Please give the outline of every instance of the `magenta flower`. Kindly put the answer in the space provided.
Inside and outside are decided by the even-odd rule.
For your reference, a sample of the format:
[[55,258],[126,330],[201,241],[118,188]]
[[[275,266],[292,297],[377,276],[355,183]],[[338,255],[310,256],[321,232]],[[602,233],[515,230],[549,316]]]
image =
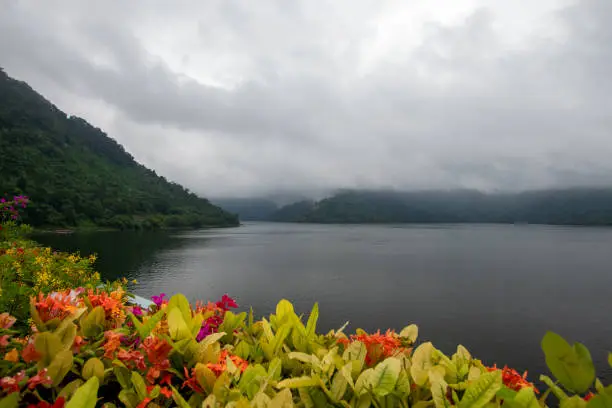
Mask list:
[[136,305],[132,307],[132,313],[136,316],[141,316],[143,315],[143,311],[141,307],[137,305]]
[[153,296],[152,295],[151,300],[160,308],[164,301],[164,299],[167,295],[164,293],[160,293],[160,295],[158,296]]
[[228,311],[231,308],[237,308],[238,306],[234,299],[230,297],[226,294],[224,294],[221,300],[217,302],[216,301],[216,306],[224,310],[224,311]]
[[202,325],[202,326],[198,333],[196,337],[196,342],[200,342],[209,335],[213,332],[213,330],[210,325],[206,322]]

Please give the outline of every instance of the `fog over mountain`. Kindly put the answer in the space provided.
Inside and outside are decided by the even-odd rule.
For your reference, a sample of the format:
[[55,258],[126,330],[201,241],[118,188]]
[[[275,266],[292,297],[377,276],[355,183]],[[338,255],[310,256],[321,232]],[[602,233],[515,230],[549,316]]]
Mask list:
[[243,197],[287,193],[319,198],[338,188],[415,190],[457,188],[510,191],[571,186],[612,186],[612,82],[609,75],[612,70],[612,3],[608,0],[543,0],[537,1],[435,0],[407,2],[398,0],[280,1],[247,2],[233,0],[108,2],[4,0],[0,17],[0,64],[9,75],[25,81],[67,113],[79,115],[115,138],[140,162],[201,195],[213,197]]

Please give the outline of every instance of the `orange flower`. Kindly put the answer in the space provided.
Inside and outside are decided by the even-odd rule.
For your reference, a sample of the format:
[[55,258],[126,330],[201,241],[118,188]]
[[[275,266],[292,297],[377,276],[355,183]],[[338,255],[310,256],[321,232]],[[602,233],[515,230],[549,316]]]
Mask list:
[[363,333],[358,335],[352,335],[350,340],[345,338],[338,339],[337,342],[344,345],[345,347],[349,345],[350,342],[358,341],[363,343],[366,347],[367,352],[366,357],[366,364],[370,366],[375,364],[378,362],[399,352],[409,352],[411,349],[404,348],[399,337],[394,331],[388,330],[385,334],[381,334],[379,329],[376,333],[370,334]]
[[80,336],[76,335],[74,340],[73,342],[72,349],[73,353],[77,354],[80,353],[80,350],[83,345],[87,344],[87,341],[84,340],[82,336]]
[[5,354],[4,359],[6,361],[12,362],[15,363],[19,362],[19,353],[17,349],[15,348],[13,348],[13,349]]
[[168,344],[166,340],[151,336],[144,340],[144,344],[142,346],[146,351],[149,362],[156,365],[158,364],[162,364],[168,357],[169,352],[172,350],[172,346]]
[[505,386],[513,390],[518,391],[523,388],[529,387],[533,389],[535,393],[539,393],[539,392],[532,382],[531,383],[526,380],[527,376],[527,372],[526,370],[522,376],[514,369],[509,368],[505,365],[503,369],[496,368],[498,367],[495,365],[492,367],[487,368],[489,372],[498,370],[502,372],[502,380]]
[[136,367],[140,370],[144,371],[147,367],[144,360],[144,356],[140,352],[136,350],[130,350],[120,349],[117,355],[117,359],[125,363],[130,362],[134,362]]
[[117,327],[125,321],[126,315],[124,302],[125,292],[120,289],[109,293],[97,290],[95,291],[90,289],[88,292],[88,298],[93,307],[101,306],[104,309],[107,320],[113,322],[113,327]]
[[0,328],[4,329],[8,329],[12,327],[16,321],[16,318],[5,312],[0,314]]
[[248,366],[248,362],[244,360],[238,356],[229,354],[228,350],[222,350],[219,357],[219,362],[215,364],[211,363],[206,364],[208,365],[206,366],[218,376],[227,370],[227,358],[229,357],[230,361],[241,371],[239,372],[244,372]]
[[107,331],[103,334],[106,340],[103,346],[104,350],[105,350],[104,357],[113,360],[115,351],[120,347],[122,334],[111,331]]
[[55,318],[62,320],[75,312],[82,304],[82,300],[78,298],[78,294],[74,291],[68,290],[63,292],[55,292],[46,296],[41,293],[36,297],[32,298],[32,301],[42,321],[47,322]]
[[27,345],[23,348],[21,355],[22,359],[27,363],[30,363],[34,361],[38,361],[40,358],[42,356],[38,353],[32,340],[30,340]]

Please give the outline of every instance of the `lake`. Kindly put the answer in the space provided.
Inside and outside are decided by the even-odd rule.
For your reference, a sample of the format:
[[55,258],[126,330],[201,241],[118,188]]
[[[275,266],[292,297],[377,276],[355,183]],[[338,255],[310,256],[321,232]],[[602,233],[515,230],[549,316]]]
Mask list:
[[269,314],[281,298],[292,300],[297,311],[307,314],[314,302],[319,302],[321,310],[320,328],[326,331],[349,322],[351,331],[359,327],[369,331],[390,328],[400,329],[411,322],[420,325],[420,340],[430,340],[444,352],[451,352],[456,344],[462,344],[487,364],[510,365],[520,370],[530,369],[530,380],[546,370],[539,343],[546,330],[556,331],[571,341],[582,341],[591,351],[603,378],[612,379],[612,374],[605,363],[608,350],[612,350],[612,269],[612,228],[596,228],[513,225],[415,225],[355,226],[248,223],[239,228],[173,232],[105,232],[36,236],[37,240],[56,249],[99,254],[97,266],[105,278],[111,279],[124,276],[140,281],[132,290],[145,297],[164,292],[170,294],[181,292],[191,299],[215,300],[225,293],[235,297],[244,311],[253,306],[257,315]]

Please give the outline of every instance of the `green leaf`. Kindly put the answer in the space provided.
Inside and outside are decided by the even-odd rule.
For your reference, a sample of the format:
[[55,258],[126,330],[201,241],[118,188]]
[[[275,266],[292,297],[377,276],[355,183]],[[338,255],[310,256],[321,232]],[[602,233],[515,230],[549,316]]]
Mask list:
[[370,383],[372,386],[375,394],[382,397],[387,395],[393,391],[398,380],[402,365],[399,359],[393,357],[389,357],[380,363],[375,367],[374,372],[370,378]]
[[20,399],[20,393],[18,392],[13,392],[0,400],[0,408],[18,408]]
[[[144,339],[148,337],[155,327],[163,318],[166,313],[166,309],[162,309],[157,312],[148,319],[145,323],[141,324],[140,328],[138,331],[141,338]],[[137,320],[135,317],[131,320]]]
[[97,394],[99,386],[99,381],[97,377],[92,377],[83,385],[77,389],[73,396],[67,404],[65,408],[95,408],[97,400]]
[[87,314],[85,314],[81,320],[81,329],[85,337],[96,337],[101,334],[104,330],[104,325],[106,317],[104,310],[101,306],[97,306]]
[[413,353],[412,362],[410,372],[414,383],[422,387],[427,382],[429,369],[432,367],[432,356],[434,348],[431,342],[427,342],[418,346]]
[[84,382],[80,379],[76,379],[64,386],[60,392],[59,391],[58,397],[64,397],[67,401],[76,391]]
[[188,327],[191,327],[192,323],[192,316],[191,307],[187,298],[183,295],[179,293],[171,297],[168,303],[167,308],[169,312],[173,309],[176,308],[180,311],[184,320]]
[[572,391],[578,393],[583,393],[589,389],[595,379],[595,370],[590,353],[584,345],[576,342],[572,347],[562,337],[555,333],[551,332],[547,332],[542,341],[542,348],[546,357],[546,362],[550,370],[563,386]]
[[609,353],[608,356],[608,363],[611,368],[612,366],[612,353]]
[[267,373],[264,367],[258,364],[254,366],[252,365],[248,366],[248,367],[242,375],[238,385],[240,390],[250,398],[248,399],[253,399],[254,397],[260,389],[261,383],[268,374]]
[[570,398],[568,398],[561,401],[559,407],[562,408],[583,408],[587,407],[587,402],[583,400],[580,396],[573,396]]
[[68,320],[62,323],[54,333],[59,337],[63,347],[66,350],[71,350],[75,338],[77,334],[77,326],[73,323]]
[[267,378],[271,380],[277,381],[280,380],[281,376],[282,365],[282,361],[280,358],[276,357],[270,362],[268,367]]
[[277,304],[276,311],[276,318],[281,320],[281,323],[284,319],[289,318],[295,316],[295,313],[293,305],[288,300],[284,299],[283,299]]
[[607,394],[608,393],[600,393],[594,397],[589,400],[587,404],[587,408],[612,408],[612,396]]
[[312,309],[307,322],[306,329],[306,335],[308,338],[312,338],[316,333],[316,329],[317,323],[319,316],[319,308],[318,303],[315,303]]
[[553,394],[560,400],[562,400],[568,398],[568,397],[562,389],[555,384],[554,383],[550,377],[543,375],[541,375],[539,379],[545,384],[549,387]]
[[459,404],[459,408],[481,408],[491,401],[491,400],[502,386],[502,372],[498,370],[492,372],[484,373],[473,383],[468,386]]
[[346,361],[351,361],[353,367],[352,372],[352,376],[356,378],[362,370],[365,363],[367,352],[367,348],[362,342],[356,341],[350,344],[345,350],[342,357]]
[[73,364],[73,355],[71,351],[67,350],[63,350],[56,354],[51,364],[46,368],[48,369],[47,373],[53,381],[53,386],[57,386],[64,378],[72,368]]
[[91,357],[84,365],[82,371],[82,375],[85,380],[87,380],[95,375],[101,382],[104,378],[104,365],[101,360],[95,357]]
[[540,408],[537,398],[532,388],[526,387],[516,392],[513,398],[504,399],[504,406],[506,405],[510,408]]
[[402,329],[400,333],[400,337],[404,338],[412,343],[415,343],[418,336],[418,326],[414,324],[412,324]]
[[355,395],[361,395],[367,393],[372,390],[373,386],[372,388],[370,377],[374,374],[374,368],[370,368],[365,370],[360,374],[355,383]]
[[178,340],[190,338],[192,337],[191,331],[189,329],[182,315],[182,312],[177,308],[173,308],[168,313],[168,326],[170,337],[174,340]]
[[444,408],[452,406],[448,400],[447,400],[446,396],[448,385],[444,378],[445,371],[443,367],[437,366],[431,369],[428,374],[431,386],[432,398],[436,407],[437,408]]
[[39,364],[39,368],[46,368],[53,360],[55,356],[62,350],[62,346],[61,339],[56,334],[49,332],[44,332],[38,334],[35,340],[35,348],[37,352],[41,355],[41,359],[38,364]]
[[277,385],[278,388],[297,388],[317,386],[319,385],[319,381],[317,377],[301,376],[303,377],[291,378],[280,381]]
[[348,382],[345,376],[339,371],[334,375],[331,385],[330,391],[333,397],[336,402],[340,401],[343,397],[348,387]]
[[140,374],[134,371],[133,371],[131,375],[131,381],[137,394],[140,401],[141,401],[148,397],[148,393],[146,388],[146,384],[144,380]]
[[118,397],[121,402],[128,408],[136,408],[140,402],[138,395],[133,391],[128,389],[124,389],[119,392]]
[[123,389],[126,390],[131,389],[132,385],[130,376],[130,372],[126,367],[116,366],[114,368],[113,366],[113,371],[117,380]]

